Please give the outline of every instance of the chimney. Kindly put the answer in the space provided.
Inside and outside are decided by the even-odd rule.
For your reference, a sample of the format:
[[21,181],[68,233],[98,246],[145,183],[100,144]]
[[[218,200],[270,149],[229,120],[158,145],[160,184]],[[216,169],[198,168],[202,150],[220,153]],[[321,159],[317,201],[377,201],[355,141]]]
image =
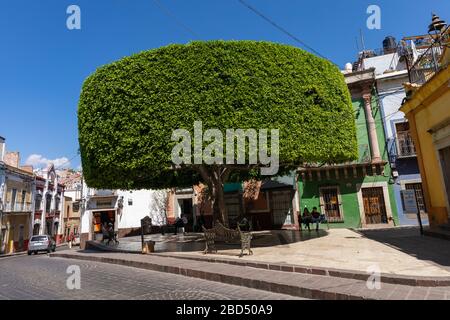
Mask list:
[[4,138],[0,136],[0,161],[4,161],[5,147],[5,138]]

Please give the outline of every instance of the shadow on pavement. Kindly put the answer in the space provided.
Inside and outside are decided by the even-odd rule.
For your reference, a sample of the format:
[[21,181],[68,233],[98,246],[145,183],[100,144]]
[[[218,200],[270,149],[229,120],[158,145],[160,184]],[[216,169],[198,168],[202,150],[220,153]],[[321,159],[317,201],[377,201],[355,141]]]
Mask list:
[[416,257],[417,259],[427,261],[438,265],[450,271],[450,241],[443,239],[436,238],[428,236],[421,236],[418,227],[404,227],[402,228],[383,229],[373,230],[354,230],[357,232],[367,238],[382,243],[407,254]]
[[[155,253],[172,252],[202,252],[205,248],[204,238],[202,233],[188,233],[185,235],[180,234],[178,235],[169,234],[163,235],[159,234],[147,235],[144,238],[145,241],[155,241]],[[263,231],[253,232],[252,248],[269,247],[273,246],[284,245],[325,237],[329,234],[326,230],[313,231],[279,230],[273,230],[269,231]],[[88,253],[97,250],[114,252],[135,253],[140,253],[142,248],[141,243],[141,237],[135,236],[118,239],[120,244],[106,244],[100,241],[89,241],[88,250],[82,251]],[[218,242],[215,247],[219,250],[236,249],[240,248],[240,241],[225,243]]]

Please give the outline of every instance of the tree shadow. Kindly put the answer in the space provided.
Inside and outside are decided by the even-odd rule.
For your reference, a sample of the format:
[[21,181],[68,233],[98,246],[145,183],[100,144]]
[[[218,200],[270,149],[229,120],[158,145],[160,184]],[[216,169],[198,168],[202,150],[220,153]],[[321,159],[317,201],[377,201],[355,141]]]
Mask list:
[[428,236],[421,236],[420,231],[418,227],[401,227],[403,228],[370,230],[353,230],[367,238],[384,244],[418,259],[432,263],[442,267],[450,271],[450,243],[448,240],[436,238]]

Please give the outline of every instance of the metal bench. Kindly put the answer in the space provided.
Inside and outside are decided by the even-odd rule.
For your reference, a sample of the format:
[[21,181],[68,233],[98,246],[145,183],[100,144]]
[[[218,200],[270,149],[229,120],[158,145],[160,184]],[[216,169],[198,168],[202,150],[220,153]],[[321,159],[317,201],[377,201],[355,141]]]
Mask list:
[[207,229],[203,226],[202,226],[204,234],[206,247],[204,251],[204,255],[212,251],[217,253],[216,242],[220,242],[229,243],[233,241],[239,241],[241,245],[241,252],[239,257],[242,257],[244,250],[248,250],[249,255],[252,255],[251,245],[252,233],[250,232],[242,232],[238,226],[236,230],[231,229],[227,228],[217,221],[215,225],[212,229]]

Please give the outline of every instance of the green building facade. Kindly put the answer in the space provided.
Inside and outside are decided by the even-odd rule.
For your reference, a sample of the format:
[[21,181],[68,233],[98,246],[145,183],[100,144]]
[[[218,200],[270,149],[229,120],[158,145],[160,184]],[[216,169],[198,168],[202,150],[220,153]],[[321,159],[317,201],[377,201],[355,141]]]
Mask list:
[[[298,179],[299,207],[302,212],[306,206],[311,211],[313,207],[317,207],[319,211],[327,216],[330,228],[358,228],[376,225],[394,226],[399,225],[394,193],[392,172],[390,168],[382,117],[374,87],[375,79],[373,68],[369,70],[346,74],[345,78],[351,93],[355,115],[359,153],[359,159],[349,163],[307,167],[299,170]],[[378,144],[378,149],[373,146]]]

